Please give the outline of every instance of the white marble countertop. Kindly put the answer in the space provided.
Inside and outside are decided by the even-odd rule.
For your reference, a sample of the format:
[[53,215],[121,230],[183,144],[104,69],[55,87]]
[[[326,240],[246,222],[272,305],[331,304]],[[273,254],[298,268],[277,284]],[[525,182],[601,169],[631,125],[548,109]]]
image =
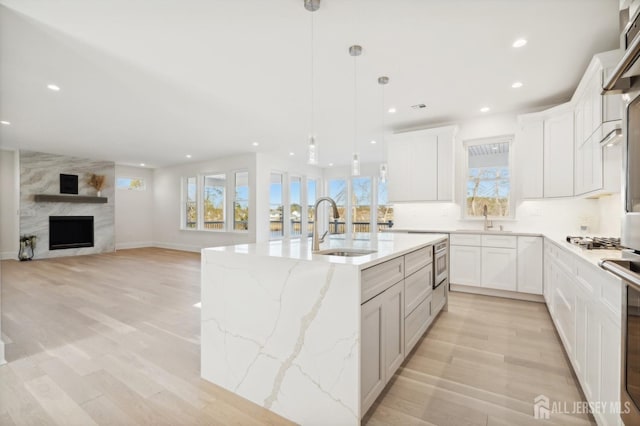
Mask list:
[[321,250],[336,248],[375,250],[373,254],[351,257],[333,256],[311,253],[311,239],[302,238],[300,239],[282,240],[259,243],[207,248],[202,251],[205,256],[209,252],[218,252],[242,254],[265,257],[269,257],[351,265],[364,269],[448,238],[448,235],[435,233],[423,234],[391,233],[379,233],[373,239],[370,233],[358,233],[348,240],[344,234],[333,235],[320,245]]
[[383,232],[390,233],[396,232],[399,233],[407,233],[411,234],[432,233],[459,234],[475,234],[496,235],[529,236],[542,236],[544,234],[528,232],[496,230],[485,231],[481,229],[469,229],[441,230],[418,229],[412,228],[394,228]]

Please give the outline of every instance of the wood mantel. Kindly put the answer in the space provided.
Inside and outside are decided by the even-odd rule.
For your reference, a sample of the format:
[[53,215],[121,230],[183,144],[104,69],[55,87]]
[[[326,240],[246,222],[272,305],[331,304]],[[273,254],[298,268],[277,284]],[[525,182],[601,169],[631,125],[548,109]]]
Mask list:
[[109,198],[105,197],[89,196],[71,195],[44,194],[43,194],[36,194],[34,198],[36,202],[58,202],[81,203],[107,203]]

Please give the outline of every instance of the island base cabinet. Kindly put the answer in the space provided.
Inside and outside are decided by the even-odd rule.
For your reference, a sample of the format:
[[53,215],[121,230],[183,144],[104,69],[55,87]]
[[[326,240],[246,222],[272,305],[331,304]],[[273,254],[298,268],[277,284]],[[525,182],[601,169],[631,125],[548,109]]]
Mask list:
[[405,354],[407,354],[413,349],[430,324],[431,314],[432,298],[430,296],[419,304],[416,308],[405,320],[405,332],[406,339],[405,350]]
[[361,310],[361,390],[362,410],[363,414],[368,410],[384,388],[404,359],[404,281],[401,281],[362,305]]

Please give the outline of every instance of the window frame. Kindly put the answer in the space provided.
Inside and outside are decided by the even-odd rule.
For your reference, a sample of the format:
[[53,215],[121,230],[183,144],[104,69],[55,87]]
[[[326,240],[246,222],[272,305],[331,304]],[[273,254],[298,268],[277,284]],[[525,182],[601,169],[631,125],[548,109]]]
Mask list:
[[483,138],[467,140],[463,141],[464,165],[462,172],[461,186],[462,186],[460,203],[461,211],[461,220],[472,221],[484,221],[484,216],[472,216],[467,214],[467,189],[469,173],[469,147],[474,146],[504,143],[508,143],[509,149],[508,155],[509,185],[509,193],[508,197],[509,215],[505,216],[488,216],[488,220],[502,221],[515,220],[516,183],[514,172],[514,152],[513,152],[515,137],[513,134],[501,135]]

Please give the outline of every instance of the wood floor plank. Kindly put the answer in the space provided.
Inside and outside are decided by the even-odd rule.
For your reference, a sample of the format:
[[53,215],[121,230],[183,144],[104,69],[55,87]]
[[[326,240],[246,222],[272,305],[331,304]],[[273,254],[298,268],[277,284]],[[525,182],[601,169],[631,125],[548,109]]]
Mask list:
[[[285,419],[200,378],[200,310],[192,305],[200,301],[200,254],[161,249],[131,249],[109,254],[50,259],[30,262],[2,261],[3,333],[8,364],[0,368],[0,424],[45,425],[60,423],[61,415],[87,424],[112,425],[272,425],[291,424]],[[544,304],[452,292],[448,311],[440,314],[429,332],[424,335],[362,422],[371,425],[495,425],[538,425],[533,416],[533,398],[542,393],[554,401],[575,401],[583,399]],[[546,424],[579,426],[594,423],[590,416],[554,414]]]

